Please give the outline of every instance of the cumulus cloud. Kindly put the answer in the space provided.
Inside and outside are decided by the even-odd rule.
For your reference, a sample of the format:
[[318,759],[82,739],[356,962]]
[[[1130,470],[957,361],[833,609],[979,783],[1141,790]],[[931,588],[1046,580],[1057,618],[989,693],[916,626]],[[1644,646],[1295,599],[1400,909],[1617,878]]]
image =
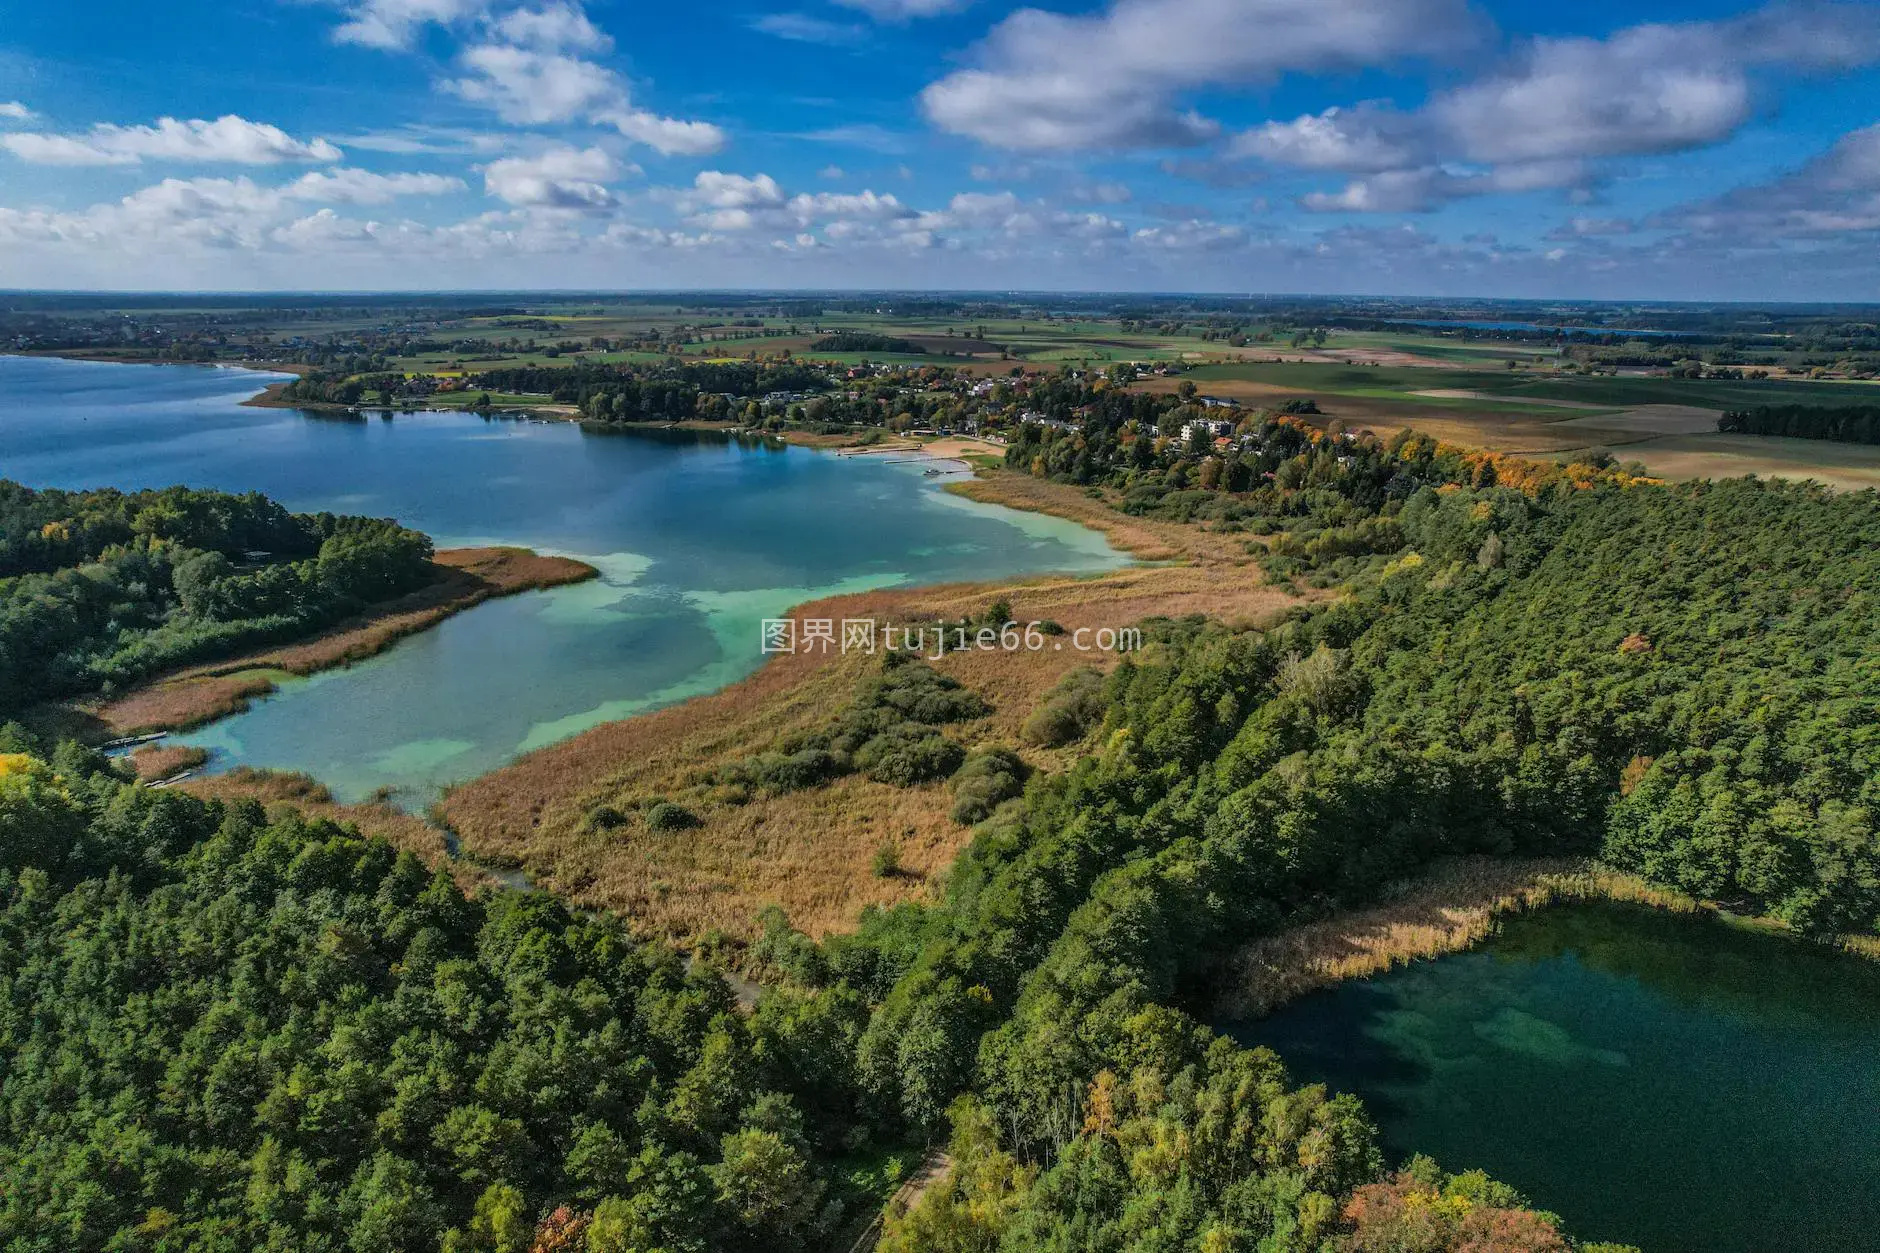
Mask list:
[[616,205],[616,197],[606,184],[619,178],[625,171],[620,161],[600,147],[578,149],[564,145],[529,157],[504,158],[484,168],[486,192],[514,206],[587,211],[605,210]]
[[11,122],[25,122],[32,121],[37,115],[23,103],[16,101],[0,102],[0,121]]
[[620,82],[610,71],[597,64],[557,53],[501,44],[484,44],[465,49],[459,60],[471,75],[447,82],[446,88],[463,99],[492,108],[504,122],[527,126],[561,123],[589,116],[600,110],[617,106],[624,93]]
[[998,147],[1031,151],[1195,145],[1214,138],[1219,126],[1174,102],[1179,92],[1211,85],[1240,86],[1264,83],[1287,71],[1324,72],[1395,63],[1407,58],[1451,54],[1478,41],[1482,26],[1464,0],[1117,0],[1106,12],[1088,16],[1066,16],[1028,8],[1013,14],[993,30],[975,54],[978,64],[933,83],[922,94],[923,108],[936,125]]
[[1239,248],[1247,243],[1246,231],[1239,226],[1193,219],[1167,226],[1149,227],[1137,230],[1132,238],[1140,245],[1162,251],[1185,252],[1214,252]]
[[341,204],[376,205],[388,203],[400,197],[443,195],[467,190],[465,182],[460,178],[429,173],[405,173],[383,174],[352,168],[339,168],[329,171],[310,172],[286,187],[282,194],[289,199]]
[[931,230],[985,228],[1005,225],[1019,212],[1020,198],[1008,191],[993,193],[966,192],[955,195],[945,210],[933,211],[921,215],[920,227]]
[[503,44],[481,44],[465,50],[459,60],[471,75],[444,83],[447,90],[466,100],[491,108],[503,121],[520,126],[540,126],[579,120],[611,126],[630,140],[665,154],[705,155],[717,151],[726,142],[723,130],[709,123],[668,118],[633,106],[624,82],[610,70],[593,62],[562,53]]
[[1545,39],[1534,42],[1508,72],[1441,96],[1431,110],[1433,120],[1456,137],[1465,156],[1484,161],[1525,161],[1673,152],[1715,142],[1733,133],[1751,115],[1751,86],[1739,62],[1711,46],[1714,27],[1643,26],[1621,32],[1610,39]]
[[1774,6],[1732,21],[1641,25],[1601,38],[1544,38],[1528,41],[1485,77],[1440,93],[1414,114],[1370,104],[1268,123],[1235,137],[1225,150],[1231,159],[1257,158],[1280,166],[1359,175],[1337,192],[1315,192],[1302,199],[1307,208],[1329,212],[1423,212],[1468,195],[1561,188],[1584,200],[1598,183],[1603,159],[1689,151],[1729,138],[1749,120],[1757,104],[1751,70],[1760,65],[1797,72],[1841,68],[1880,59],[1880,12],[1867,5]]
[[339,42],[387,50],[408,47],[421,27],[432,23],[449,25],[486,13],[490,6],[489,0],[362,0],[347,6],[348,20],[334,31],[334,38]]
[[1300,205],[1314,212],[1416,213],[1429,212],[1455,200],[1494,193],[1582,187],[1594,180],[1591,172],[1578,162],[1536,162],[1510,165],[1483,171],[1458,170],[1437,166],[1385,171],[1352,181],[1338,192],[1312,192],[1301,198]]
[[612,48],[612,39],[595,26],[579,7],[563,3],[536,9],[519,9],[504,15],[494,22],[493,29],[502,40],[511,44],[546,51],[606,52]]
[[300,142],[275,126],[248,121],[234,114],[213,121],[164,118],[149,126],[96,125],[86,133],[73,135],[17,133],[0,136],[0,145],[21,159],[36,164],[79,166],[136,165],[147,159],[182,162],[266,165],[300,161],[331,162],[342,159],[341,151],[323,138]]
[[1289,122],[1270,121],[1235,138],[1228,150],[1231,157],[1259,157],[1278,164],[1309,170],[1331,170],[1346,173],[1377,173],[1412,166],[1422,161],[1425,144],[1413,120],[1383,108],[1361,106],[1352,109],[1330,108],[1317,115],[1303,115]]
[[382,174],[343,168],[327,172],[314,172],[281,186],[264,186],[247,177],[167,179],[115,201],[68,213],[0,208],[0,240],[22,243],[61,242],[89,246],[140,248],[184,245],[223,248],[264,246],[273,232],[308,204],[384,204],[399,196],[441,194],[465,189],[460,179],[428,174]]
[[595,120],[611,125],[629,140],[650,147],[663,154],[701,156],[716,153],[726,145],[727,137],[722,129],[711,123],[668,118],[640,109],[626,109],[596,115]]

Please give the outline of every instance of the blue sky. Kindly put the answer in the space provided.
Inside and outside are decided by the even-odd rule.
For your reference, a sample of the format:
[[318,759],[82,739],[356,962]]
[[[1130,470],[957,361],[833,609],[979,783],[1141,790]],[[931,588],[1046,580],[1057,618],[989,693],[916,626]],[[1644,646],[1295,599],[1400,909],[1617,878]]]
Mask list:
[[0,29],[0,287],[235,290],[705,287],[1181,290],[1669,299],[1880,300],[1880,4],[1517,3],[1486,0],[1080,0],[1026,8],[989,0],[805,0],[800,4],[655,5],[615,0],[111,0],[84,5],[15,5]]

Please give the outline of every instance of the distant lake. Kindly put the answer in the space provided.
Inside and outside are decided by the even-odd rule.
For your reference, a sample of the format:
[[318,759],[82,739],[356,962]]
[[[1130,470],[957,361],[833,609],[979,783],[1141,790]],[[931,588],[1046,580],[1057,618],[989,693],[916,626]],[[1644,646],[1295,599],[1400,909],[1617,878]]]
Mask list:
[[1576,1238],[1636,1244],[1648,1253],[1854,1253],[1875,1248],[1880,1234],[1880,966],[1788,939],[1740,930],[1717,921],[1612,905],[1556,908],[1512,919],[1483,947],[1312,994],[1258,1021],[1223,1027],[1237,1039],[1274,1048],[1301,1079],[1362,1096],[1393,1155],[1428,1152],[1450,1171],[1480,1167],[1565,1219]]
[[725,439],[589,434],[576,425],[444,413],[352,418],[241,406],[273,376],[213,367],[123,365],[0,356],[0,476],[41,488],[190,486],[266,493],[293,509],[387,516],[432,535],[440,547],[509,543],[581,558],[603,570],[598,581],[485,603],[354,667],[285,683],[280,694],[178,741],[214,749],[213,769],[244,765],[308,771],[346,800],[391,787],[408,804],[594,725],[714,690],[753,672],[761,662],[758,621],[813,598],[886,586],[989,579],[1042,571],[1097,572],[1128,564],[1099,534],[1062,520],[977,504],[944,492],[917,467]]

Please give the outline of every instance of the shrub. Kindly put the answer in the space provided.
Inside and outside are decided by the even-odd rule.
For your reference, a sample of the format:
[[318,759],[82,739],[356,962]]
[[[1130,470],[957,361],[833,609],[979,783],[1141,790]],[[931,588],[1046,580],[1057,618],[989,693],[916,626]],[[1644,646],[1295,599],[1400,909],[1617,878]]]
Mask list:
[[957,744],[933,732],[912,724],[903,724],[881,734],[868,741],[855,756],[856,765],[875,781],[905,787],[948,777],[959,768],[965,756],[964,750]]
[[941,674],[925,665],[905,661],[885,667],[882,673],[865,684],[857,700],[854,712],[860,714],[873,710],[892,710],[908,721],[931,725],[967,720],[984,716],[990,709],[982,699],[950,677]]
[[693,828],[700,825],[700,820],[692,811],[678,804],[663,800],[655,803],[646,812],[646,822],[649,829],[656,832],[671,832]]
[[1028,769],[1018,755],[1007,748],[990,748],[971,754],[952,780],[955,798],[951,813],[953,820],[968,825],[974,825],[987,819],[1000,804],[1021,795]]
[[1066,674],[1025,722],[1021,732],[1027,742],[1045,747],[1058,747],[1081,739],[1100,723],[1105,712],[1104,679],[1103,673],[1091,667],[1081,667]]
[[871,869],[876,878],[888,878],[898,876],[901,872],[899,845],[892,840],[883,842],[875,851],[871,860]]
[[841,755],[822,748],[806,748],[792,753],[768,752],[744,759],[725,769],[718,780],[722,784],[773,794],[778,794],[815,787],[848,772],[849,764]]

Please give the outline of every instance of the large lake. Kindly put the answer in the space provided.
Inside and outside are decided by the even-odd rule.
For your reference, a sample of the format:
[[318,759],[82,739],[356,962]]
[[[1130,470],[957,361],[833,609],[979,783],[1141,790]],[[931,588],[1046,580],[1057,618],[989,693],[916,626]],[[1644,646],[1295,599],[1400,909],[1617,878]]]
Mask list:
[[211,367],[121,365],[0,356],[0,476],[41,488],[190,486],[266,493],[294,509],[388,516],[431,534],[441,547],[502,543],[580,557],[604,571],[600,581],[486,603],[355,667],[286,683],[279,694],[181,740],[213,749],[216,769],[244,765],[308,771],[348,800],[390,787],[408,804],[595,724],[710,691],[744,676],[760,665],[759,621],[812,598],[884,586],[989,579],[1039,571],[1098,572],[1127,563],[1101,536],[1065,521],[973,503],[944,492],[918,468],[776,446],[586,433],[575,425],[441,413],[352,420],[241,405],[272,377]]
[[1273,1046],[1298,1076],[1362,1096],[1394,1155],[1425,1151],[1453,1171],[1479,1166],[1564,1218],[1577,1237],[1635,1244],[1650,1253],[1766,1253],[1771,1250],[1852,1253],[1880,1248],[1880,968],[1865,961],[1719,923],[1609,904],[1551,909],[1509,921],[1498,936],[1478,949],[1309,995],[1263,1020],[1223,1028],[1242,1042]]

